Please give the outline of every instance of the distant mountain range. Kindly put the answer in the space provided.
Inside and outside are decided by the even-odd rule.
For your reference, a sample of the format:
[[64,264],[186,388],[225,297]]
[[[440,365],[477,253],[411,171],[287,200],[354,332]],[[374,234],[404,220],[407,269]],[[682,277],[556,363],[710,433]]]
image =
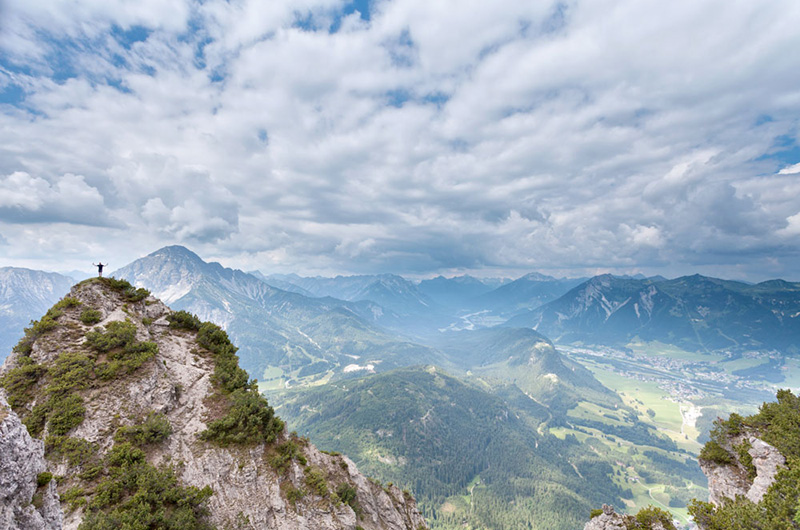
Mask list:
[[240,346],[241,365],[260,380],[267,367],[278,367],[285,375],[285,381],[290,385],[293,378],[310,375],[319,377],[362,371],[384,370],[414,363],[437,362],[438,356],[435,351],[386,332],[378,323],[390,323],[398,317],[369,301],[349,302],[328,297],[314,298],[276,288],[248,273],[223,267],[217,263],[207,263],[184,247],[172,246],[163,248],[120,269],[112,274],[148,289],[175,309],[184,309],[224,326]]
[[453,317],[451,309],[441,305],[427,295],[414,283],[400,276],[392,274],[322,277],[303,277],[293,274],[283,275],[259,276],[267,283],[275,287],[292,291],[311,297],[330,297],[352,302],[371,301],[400,318],[392,320],[386,319],[382,320],[383,325],[400,332],[415,334],[423,333],[449,325]]
[[419,291],[442,306],[460,309],[471,300],[487,293],[501,286],[503,282],[497,279],[480,279],[466,275],[450,278],[440,276],[430,279],[421,281],[418,285]]
[[[315,368],[320,374],[354,364],[351,370],[368,369],[359,360],[365,344],[403,344],[402,354],[377,356],[381,369],[409,364],[387,360],[415,350],[411,358],[430,363],[436,359],[412,343],[438,342],[441,330],[472,330],[499,325],[534,329],[560,342],[604,344],[622,346],[633,340],[665,342],[691,351],[728,350],[769,350],[792,354],[800,351],[800,284],[776,280],[754,284],[697,276],[672,279],[601,275],[588,280],[557,278],[533,272],[513,281],[462,276],[451,278],[438,277],[416,283],[392,274],[308,278],[295,275],[265,275],[224,268],[220,264],[206,263],[185,247],[173,246],[155,252],[113,273],[148,288],[176,308],[185,308],[226,326],[241,344],[243,364],[257,375],[265,366],[283,366],[290,373],[322,360]],[[0,345],[3,357],[20,336],[22,327],[66,292],[73,279],[54,273],[5,268],[0,276]],[[302,328],[332,331],[335,322],[349,331],[339,334],[351,338],[326,345]],[[266,330],[254,335],[252,328],[262,326]],[[293,350],[286,344],[303,344],[302,348]]]
[[644,279],[621,278],[603,274],[584,282],[556,300],[511,319],[505,324],[510,327],[530,327],[558,341],[623,345],[636,338],[645,341],[660,341],[692,351],[723,350],[774,350],[788,354],[800,353],[800,284],[777,280],[763,282],[755,285],[694,275],[668,280],[658,278]]
[[402,317],[402,322],[386,323],[397,330],[418,335],[429,335],[445,328],[456,329],[471,329],[476,326],[495,325],[525,310],[537,307],[559,297],[575,286],[581,283],[584,279],[558,279],[533,272],[514,281],[495,278],[480,279],[470,276],[447,278],[441,276],[415,283],[393,274],[325,277],[302,277],[295,274],[265,276],[260,273],[253,273],[272,286],[310,296],[329,296],[350,301],[372,301]]
[[5,358],[23,335],[23,330],[31,320],[37,319],[43,314],[56,302],[69,291],[74,282],[72,278],[60,274],[13,267],[2,267],[0,271],[0,362]]
[[510,316],[525,310],[533,309],[558,298],[585,280],[580,278],[576,279],[557,278],[537,273],[531,273],[466,302],[472,310],[488,310],[498,314]]

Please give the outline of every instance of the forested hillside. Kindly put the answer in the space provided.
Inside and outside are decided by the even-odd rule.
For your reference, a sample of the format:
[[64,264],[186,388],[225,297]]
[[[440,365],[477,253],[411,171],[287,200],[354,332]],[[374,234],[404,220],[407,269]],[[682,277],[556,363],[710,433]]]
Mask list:
[[620,503],[624,491],[610,478],[614,471],[609,464],[572,438],[561,440],[549,434],[537,432],[528,414],[539,414],[539,421],[547,419],[548,411],[541,407],[523,414],[498,397],[443,373],[438,368],[404,369],[300,391],[272,400],[280,414],[300,433],[308,436],[321,447],[346,453],[365,471],[386,481],[393,481],[413,491],[435,528],[450,529],[469,527],[515,530],[530,529],[574,529],[586,519],[591,508],[603,502]]

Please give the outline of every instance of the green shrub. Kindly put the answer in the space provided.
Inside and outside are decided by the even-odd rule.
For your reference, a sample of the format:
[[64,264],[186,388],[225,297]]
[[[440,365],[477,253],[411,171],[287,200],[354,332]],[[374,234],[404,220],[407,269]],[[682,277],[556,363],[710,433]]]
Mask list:
[[50,380],[46,390],[47,394],[54,396],[62,396],[74,390],[82,390],[90,386],[92,381],[95,361],[81,352],[66,352],[59,355],[49,370]]
[[26,427],[30,435],[37,438],[41,433],[43,431],[49,410],[48,402],[36,404],[28,415],[23,419],[23,423]]
[[12,408],[17,409],[24,406],[32,399],[33,395],[32,391],[40,379],[47,371],[44,367],[35,363],[31,358],[24,356],[20,356],[18,366],[8,371],[0,380],[0,385],[7,391],[8,403]]
[[228,355],[221,354],[216,357],[215,370],[211,381],[227,393],[232,393],[239,390],[248,388],[248,374],[238,366],[238,357],[232,353]]
[[87,325],[92,325],[100,322],[102,318],[102,313],[98,310],[89,308],[82,311],[80,317],[80,321]]
[[49,484],[53,477],[52,473],[45,471],[37,475],[37,487],[40,488]]
[[50,399],[50,406],[51,408],[48,421],[48,425],[49,433],[56,436],[63,436],[82,423],[85,415],[85,409],[82,398],[78,395],[72,394],[71,395]]
[[305,468],[305,475],[304,479],[305,483],[312,492],[322,497],[328,497],[328,487],[324,472],[318,468],[310,467]]
[[305,466],[307,462],[305,457],[302,453],[299,445],[292,437],[276,447],[276,453],[269,461],[270,465],[280,474],[284,474],[293,460],[297,460],[301,465]]
[[359,518],[361,515],[362,511],[357,499],[357,492],[356,488],[347,483],[341,483],[336,490],[336,495],[341,502],[350,506]]
[[230,408],[225,416],[208,424],[208,429],[200,434],[201,438],[208,441],[213,441],[221,445],[238,444],[269,443],[274,442],[278,435],[284,428],[283,422],[274,414],[274,410],[268,405],[266,400],[255,391],[250,389],[244,390],[239,389],[230,396],[231,404]]
[[51,309],[60,310],[77,307],[83,304],[77,299],[73,297],[66,296],[54,305]]
[[122,347],[135,341],[137,328],[132,322],[126,321],[115,321],[107,324],[104,331],[91,331],[86,334],[87,343],[93,348],[99,352],[107,352],[113,349]]
[[45,315],[40,321],[30,321],[30,327],[24,329],[24,336],[13,349],[14,352],[19,353],[25,356],[29,355],[32,350],[33,343],[40,337],[56,328],[58,325],[55,319],[51,316]]
[[87,343],[98,352],[108,352],[108,362],[97,366],[97,376],[105,380],[113,379],[121,372],[132,373],[143,364],[155,356],[158,352],[157,344],[150,342],[136,342],[136,325],[129,321],[115,321],[108,324],[103,331],[91,331],[86,334]]
[[592,519],[604,513],[602,509],[592,509],[590,513],[590,519]]
[[95,461],[98,448],[95,444],[91,443],[84,439],[80,438],[51,435],[49,435],[45,441],[45,446],[48,452],[48,457],[62,458],[66,460],[71,467],[82,467]]
[[79,486],[73,486],[60,495],[60,500],[69,506],[70,510],[74,510],[80,507],[85,506],[87,502],[85,497],[86,493],[83,487]]
[[[722,433],[750,433],[772,445],[786,458],[786,466],[780,469],[773,483],[759,503],[755,503],[742,496],[719,506],[695,500],[690,503],[688,510],[698,524],[707,530],[749,529],[753,528],[782,529],[797,528],[800,523],[800,447],[800,399],[788,390],[780,390],[777,394],[777,402],[763,403],[758,414],[744,418],[739,417],[720,423],[723,428],[714,430]],[[751,462],[744,456],[749,444],[744,442],[734,448],[747,471],[752,474]]]
[[179,483],[173,470],[167,467],[157,468],[147,463],[143,452],[128,442],[115,445],[106,457],[107,472],[105,478],[98,484],[94,496],[87,507],[86,514],[78,530],[105,530],[117,528],[144,529],[180,529],[209,530],[213,528],[207,520],[209,513],[206,500],[213,494],[211,488],[184,487]]
[[304,490],[296,488],[289,480],[283,482],[280,486],[286,497],[288,502],[294,507],[296,506],[296,502],[302,499],[306,494]]
[[187,311],[181,310],[182,311],[177,311],[170,314],[166,317],[169,323],[170,328],[177,329],[183,329],[193,331],[199,330],[202,324],[199,318]]
[[139,342],[126,345],[122,350],[114,350],[108,354],[109,362],[98,364],[97,371],[97,376],[104,380],[110,380],[115,378],[121,373],[132,373],[138,369],[143,364],[154,357],[158,352],[157,344],[150,342]]
[[699,458],[707,461],[714,462],[721,465],[729,465],[733,463],[733,458],[731,454],[715,440],[709,440],[702,449]]
[[749,454],[749,450],[753,447],[749,440],[744,440],[741,444],[734,446],[738,459],[747,472],[748,479],[752,481],[757,477],[757,471],[755,465],[754,465],[752,456]]
[[126,300],[133,303],[138,302],[148,297],[151,293],[147,290],[143,288],[136,288],[127,281],[123,279],[117,279],[112,277],[111,277],[97,279],[109,287],[121,293]]
[[657,522],[666,530],[677,530],[672,522],[672,516],[667,512],[659,508],[653,506],[649,506],[640,510],[635,517],[636,524],[628,527],[632,530],[637,529],[648,530],[652,530]]
[[172,428],[168,420],[164,414],[151,412],[142,423],[130,426],[121,427],[115,434],[114,439],[117,443],[127,441],[137,446],[144,446],[161,442],[167,438],[172,432]]
[[[214,324],[207,322],[200,325],[196,338],[198,344],[212,352],[215,366],[212,382],[221,393],[221,397],[228,399],[229,408],[225,416],[209,423],[208,429],[201,434],[202,439],[215,442],[224,445],[233,444],[272,443],[284,428],[284,424],[274,413],[265,398],[259,394],[255,380],[249,382],[247,374],[238,364],[237,349],[230,341],[226,332]],[[184,316],[178,317],[183,321],[189,317]]]

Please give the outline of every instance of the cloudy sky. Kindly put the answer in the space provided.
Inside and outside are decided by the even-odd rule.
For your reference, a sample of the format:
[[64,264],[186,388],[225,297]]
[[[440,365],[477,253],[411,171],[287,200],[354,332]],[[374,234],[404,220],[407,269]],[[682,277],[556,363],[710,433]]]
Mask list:
[[535,270],[553,274],[582,275],[596,272],[681,274],[694,273],[755,280],[771,277],[800,278],[800,2],[735,0],[494,1],[476,0],[293,0],[0,0],[0,264],[53,270],[88,269],[92,261],[109,261],[113,269],[168,244],[184,244],[205,258],[243,269],[314,274],[390,271],[416,276],[462,273],[516,275]]

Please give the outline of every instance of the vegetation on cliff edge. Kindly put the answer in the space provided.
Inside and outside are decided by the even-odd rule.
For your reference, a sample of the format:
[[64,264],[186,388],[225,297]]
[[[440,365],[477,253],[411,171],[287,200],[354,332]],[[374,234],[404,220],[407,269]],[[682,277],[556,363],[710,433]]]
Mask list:
[[[778,472],[774,482],[759,503],[754,503],[742,496],[729,500],[719,507],[710,503],[694,500],[688,509],[699,525],[706,530],[795,530],[800,529],[800,398],[788,390],[780,390],[777,394],[777,402],[764,403],[757,414],[744,418],[737,414],[731,414],[728,420],[719,420],[711,434],[711,439],[704,448],[701,457],[722,465],[734,465],[736,455],[751,478],[755,475],[751,459],[741,460],[742,453],[746,452],[747,445],[734,447],[735,455],[728,452],[724,447],[732,437],[742,434],[753,435],[774,446],[786,459],[786,466]],[[722,456],[723,450],[728,456]]]

